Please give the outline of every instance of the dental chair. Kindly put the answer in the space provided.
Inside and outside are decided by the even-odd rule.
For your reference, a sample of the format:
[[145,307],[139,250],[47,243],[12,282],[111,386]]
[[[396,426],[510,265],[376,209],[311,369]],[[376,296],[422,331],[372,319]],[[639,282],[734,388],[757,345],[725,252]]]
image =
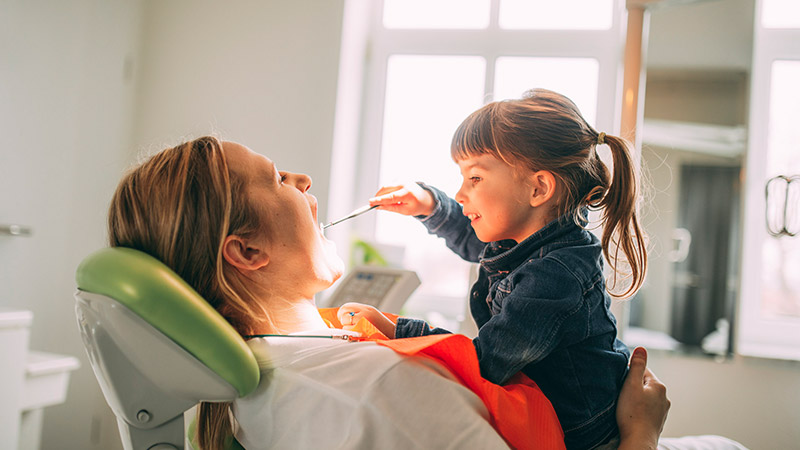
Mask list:
[[[205,300],[174,272],[158,260],[140,251],[119,247],[102,249],[86,257],[77,268],[76,313],[81,334],[92,368],[107,402],[116,416],[124,449],[183,449],[185,444],[184,425],[184,412],[201,401],[216,402],[232,401],[251,392],[258,385],[260,373],[254,355],[241,337]],[[241,448],[234,438],[229,448]]]

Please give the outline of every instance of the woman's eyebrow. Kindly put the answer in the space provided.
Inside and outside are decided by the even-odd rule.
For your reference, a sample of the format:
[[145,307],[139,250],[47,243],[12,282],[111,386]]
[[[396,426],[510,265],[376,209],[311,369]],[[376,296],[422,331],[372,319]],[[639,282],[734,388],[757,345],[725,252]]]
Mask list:
[[272,167],[273,175],[272,179],[278,183],[279,184],[280,183],[281,175],[279,170],[278,169],[276,164],[272,163],[270,163]]

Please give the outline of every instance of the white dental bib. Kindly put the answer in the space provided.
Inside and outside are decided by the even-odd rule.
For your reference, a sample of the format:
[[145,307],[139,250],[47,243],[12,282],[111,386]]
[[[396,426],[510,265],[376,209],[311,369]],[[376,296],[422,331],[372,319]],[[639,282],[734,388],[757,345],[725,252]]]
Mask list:
[[424,356],[408,357],[373,342],[352,342],[342,339],[324,339],[302,336],[345,336],[359,333],[342,330],[326,329],[281,336],[257,338],[248,341],[261,369],[261,382],[253,393],[234,402],[233,410],[240,427],[236,434],[237,440],[247,449],[272,448],[355,449],[372,448],[392,449],[427,448],[507,448],[505,442],[488,422],[488,412],[479,397],[455,380],[448,369]]

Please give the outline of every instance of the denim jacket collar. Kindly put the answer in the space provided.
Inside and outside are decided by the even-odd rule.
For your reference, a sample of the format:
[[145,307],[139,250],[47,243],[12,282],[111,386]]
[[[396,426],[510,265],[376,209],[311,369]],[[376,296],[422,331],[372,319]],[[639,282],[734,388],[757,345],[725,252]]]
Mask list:
[[571,215],[565,215],[551,222],[518,244],[511,240],[494,241],[488,244],[481,255],[480,263],[483,268],[491,272],[505,272],[513,270],[538,251],[538,257],[543,257],[548,246],[564,240],[566,236],[573,234],[573,238],[566,240],[573,241],[581,237],[582,233],[588,233],[584,228],[575,223]]

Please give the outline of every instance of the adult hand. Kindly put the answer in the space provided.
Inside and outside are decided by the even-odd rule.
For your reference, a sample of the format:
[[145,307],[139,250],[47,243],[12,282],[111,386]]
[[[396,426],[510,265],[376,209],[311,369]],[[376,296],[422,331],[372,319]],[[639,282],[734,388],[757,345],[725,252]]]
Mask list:
[[645,348],[637,347],[633,352],[630,363],[630,369],[619,396],[616,413],[616,417],[620,432],[620,444],[619,449],[656,449],[670,406],[670,402],[666,394],[666,386],[646,367],[647,355]]
[[402,185],[381,187],[369,202],[370,206],[379,206],[379,209],[412,216],[425,216],[429,215],[433,212],[435,205],[435,201],[431,193],[421,187],[416,182]]

